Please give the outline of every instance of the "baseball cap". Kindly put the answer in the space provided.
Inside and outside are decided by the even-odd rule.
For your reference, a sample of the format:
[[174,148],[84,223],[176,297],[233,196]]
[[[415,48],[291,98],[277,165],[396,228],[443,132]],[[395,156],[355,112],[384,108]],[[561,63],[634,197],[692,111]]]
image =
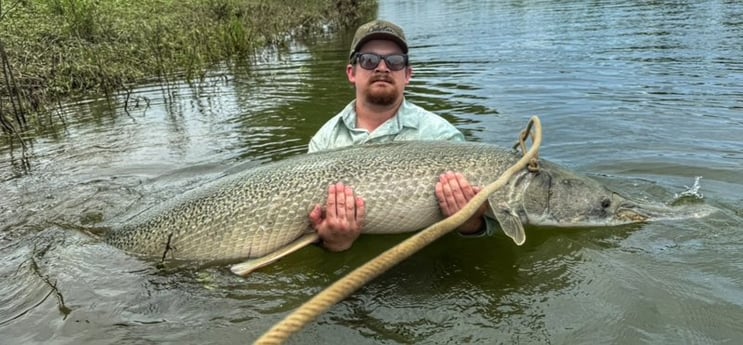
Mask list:
[[349,58],[353,58],[354,53],[364,44],[370,40],[379,39],[394,41],[402,50],[404,54],[408,54],[408,47],[402,28],[395,24],[384,20],[374,20],[360,26],[356,32],[352,42]]

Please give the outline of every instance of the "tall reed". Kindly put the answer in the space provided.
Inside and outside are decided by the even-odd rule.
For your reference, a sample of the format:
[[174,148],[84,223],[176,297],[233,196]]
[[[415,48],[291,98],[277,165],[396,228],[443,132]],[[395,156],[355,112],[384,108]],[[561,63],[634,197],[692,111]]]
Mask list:
[[360,16],[366,16],[376,5],[375,1],[339,0],[120,0],[17,0],[9,3],[3,0],[0,10],[0,37],[5,45],[0,48],[4,77],[0,81],[0,126],[6,133],[24,130],[30,122],[25,119],[27,114],[47,111],[51,105],[70,96],[89,93],[106,94],[129,90],[138,83],[158,80],[165,83],[176,78],[200,78],[208,68],[222,62],[249,60],[260,47],[283,44],[289,38],[313,33],[323,24],[332,24],[337,27],[347,24]]

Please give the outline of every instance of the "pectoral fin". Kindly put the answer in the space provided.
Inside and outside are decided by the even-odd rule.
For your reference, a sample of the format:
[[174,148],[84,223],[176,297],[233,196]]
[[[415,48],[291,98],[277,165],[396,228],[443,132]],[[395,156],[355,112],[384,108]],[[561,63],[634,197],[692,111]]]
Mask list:
[[491,210],[495,218],[499,223],[504,233],[511,238],[518,245],[522,245],[525,241],[525,231],[520,218],[506,203],[502,202],[499,203],[494,200],[490,200]]
[[275,262],[282,258],[319,240],[319,236],[315,232],[310,233],[306,233],[294,241],[264,256],[248,260],[234,265],[229,268],[234,273],[241,276],[246,276],[259,268],[266,266]]

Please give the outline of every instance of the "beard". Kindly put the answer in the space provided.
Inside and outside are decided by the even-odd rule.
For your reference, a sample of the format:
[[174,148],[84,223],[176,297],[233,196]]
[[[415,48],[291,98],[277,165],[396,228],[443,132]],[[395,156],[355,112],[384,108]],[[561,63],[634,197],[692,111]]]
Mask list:
[[[376,76],[370,80],[370,87],[367,91],[367,100],[371,103],[377,105],[384,106],[388,106],[394,104],[398,98],[398,94],[397,91],[394,87],[395,81],[391,78],[385,75],[379,75],[381,76]],[[376,88],[371,85],[378,81],[383,81],[391,84],[392,88],[388,87],[380,88]]]

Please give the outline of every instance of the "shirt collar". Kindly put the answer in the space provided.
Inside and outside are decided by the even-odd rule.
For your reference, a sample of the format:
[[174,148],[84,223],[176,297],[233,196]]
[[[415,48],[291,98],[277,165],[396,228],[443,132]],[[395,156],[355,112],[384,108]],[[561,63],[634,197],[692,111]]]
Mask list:
[[[413,128],[418,128],[420,124],[420,117],[416,116],[417,112],[414,105],[411,104],[404,98],[400,108],[393,118],[391,120],[393,124],[383,124],[383,126],[387,126],[391,125],[397,128],[398,131],[404,127]],[[357,115],[355,110],[356,100],[354,100],[346,106],[342,112],[343,115],[338,119],[349,129],[356,130],[356,125]]]

